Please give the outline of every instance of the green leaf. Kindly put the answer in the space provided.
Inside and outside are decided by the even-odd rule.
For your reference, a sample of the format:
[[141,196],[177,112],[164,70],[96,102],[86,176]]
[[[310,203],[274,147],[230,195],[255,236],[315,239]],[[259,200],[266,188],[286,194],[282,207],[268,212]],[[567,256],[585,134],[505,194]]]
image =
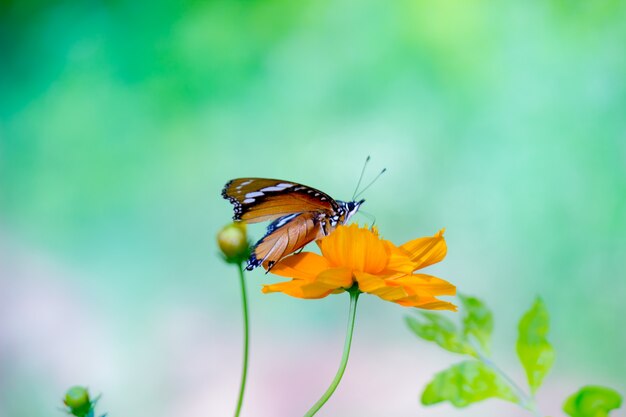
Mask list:
[[614,409],[620,408],[622,402],[622,398],[618,392],[609,388],[598,386],[585,386],[567,399],[562,409],[571,417],[607,417],[610,411]]
[[471,349],[463,341],[460,336],[455,324],[444,316],[440,314],[421,312],[421,316],[427,321],[423,322],[413,317],[406,317],[405,320],[410,329],[419,337],[425,340],[434,342],[443,348],[449,351],[462,354],[467,353],[471,353]]
[[517,345],[517,353],[525,369],[530,389],[533,395],[540,386],[544,378],[552,366],[555,358],[554,350],[548,341],[546,337],[549,330],[549,315],[542,300],[538,297],[531,308],[522,318],[518,326],[519,334]]
[[427,386],[421,397],[422,404],[429,405],[447,401],[459,408],[490,398],[499,398],[516,403],[517,398],[503,380],[489,368],[481,362],[475,361],[466,361],[455,365],[444,371],[437,374],[433,380]]
[[490,344],[491,334],[493,330],[493,314],[482,301],[477,298],[462,295],[458,295],[464,307],[465,314],[463,321],[464,328],[463,333],[466,339],[468,339],[473,336],[478,342],[483,352],[488,355],[490,352]]

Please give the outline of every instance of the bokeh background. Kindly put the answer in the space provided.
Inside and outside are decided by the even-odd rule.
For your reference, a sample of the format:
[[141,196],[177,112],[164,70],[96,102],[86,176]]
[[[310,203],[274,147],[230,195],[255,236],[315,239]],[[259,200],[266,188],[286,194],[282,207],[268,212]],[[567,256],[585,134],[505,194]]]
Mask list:
[[[103,395],[99,409],[113,416],[195,417],[231,415],[239,382],[242,335],[239,290],[235,271],[219,259],[214,235],[233,215],[219,191],[228,179],[243,176],[276,177],[315,186],[342,200],[350,197],[366,155],[373,155],[367,179],[385,166],[389,170],[366,194],[364,209],[375,215],[382,235],[398,243],[447,227],[448,258],[429,271],[455,283],[461,292],[483,298],[496,313],[495,359],[522,383],[523,374],[514,352],[517,320],[539,294],[550,309],[557,362],[538,398],[544,414],[558,417],[563,399],[586,383],[608,385],[626,394],[626,302],[626,3],[618,1],[435,1],[410,0],[262,1],[74,1],[2,0],[0,8],[0,417],[61,415],[60,399],[69,385],[82,384]],[[252,322],[252,354],[244,416],[290,417],[302,415],[331,381],[341,354],[348,304],[347,294],[311,301],[260,293],[261,284],[274,279],[258,270],[248,274]],[[342,384],[319,416],[522,416],[526,413],[496,399],[458,411],[447,405],[423,408],[418,395],[434,373],[462,359],[416,339],[402,322],[410,310],[366,295],[361,299],[351,359]],[[257,226],[250,231],[258,239],[264,230]]]

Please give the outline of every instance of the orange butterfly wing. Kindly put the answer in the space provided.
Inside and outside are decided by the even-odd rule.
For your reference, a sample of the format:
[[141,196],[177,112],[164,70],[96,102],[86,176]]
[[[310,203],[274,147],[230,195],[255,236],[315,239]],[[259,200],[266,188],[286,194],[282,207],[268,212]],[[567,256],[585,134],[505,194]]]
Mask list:
[[234,205],[234,220],[252,223],[274,220],[268,227],[266,234],[254,247],[246,268],[250,270],[262,264],[269,270],[277,261],[303,247],[310,242],[326,235],[330,230],[329,223],[325,220],[335,215],[339,208],[337,202],[325,193],[311,187],[283,180],[256,178],[240,178],[232,180],[225,185],[222,195]]
[[231,181],[226,184],[222,192],[223,197],[229,200],[234,206],[235,214],[233,218],[236,221],[242,220],[251,223],[274,220],[287,215],[295,213],[324,211],[333,212],[338,209],[337,203],[328,195],[316,189],[304,185],[282,180],[255,178],[240,178]]
[[313,213],[301,213],[286,216],[275,221],[268,228],[267,234],[255,245],[248,263],[247,269],[250,270],[262,264],[268,271],[277,262],[284,257],[302,248],[307,244],[312,241],[322,237],[326,234]]

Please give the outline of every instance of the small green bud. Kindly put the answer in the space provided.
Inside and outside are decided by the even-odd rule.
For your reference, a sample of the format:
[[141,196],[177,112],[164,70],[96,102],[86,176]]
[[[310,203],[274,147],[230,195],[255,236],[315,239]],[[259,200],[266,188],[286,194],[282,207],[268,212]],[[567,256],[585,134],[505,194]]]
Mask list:
[[79,386],[74,386],[69,389],[66,393],[64,400],[65,405],[69,407],[69,412],[73,415],[79,417],[83,417],[88,415],[91,410],[92,405],[87,388]]
[[246,260],[249,254],[249,246],[246,233],[246,224],[242,222],[234,222],[221,229],[217,236],[218,244],[228,263],[240,263]]

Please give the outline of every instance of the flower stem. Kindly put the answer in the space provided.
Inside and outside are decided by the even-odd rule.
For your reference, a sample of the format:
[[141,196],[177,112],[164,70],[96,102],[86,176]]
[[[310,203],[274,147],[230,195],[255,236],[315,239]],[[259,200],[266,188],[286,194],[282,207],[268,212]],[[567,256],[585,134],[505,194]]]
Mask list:
[[249,349],[249,327],[248,310],[246,290],[244,277],[243,264],[238,262],[238,266],[242,296],[242,305],[244,325],[244,341],[243,362],[243,366],[237,407],[235,413],[235,417],[240,415],[246,383],[248,363]]
[[492,360],[481,353],[480,349],[474,348],[479,360],[501,377],[509,386],[513,390],[519,401],[518,404],[530,411],[535,417],[542,417],[542,415],[538,409],[534,398],[528,395],[517,385],[514,380],[495,364]]
[[334,379],[326,391],[322,396],[309,410],[305,415],[305,417],[312,417],[317,413],[333,394],[342,378],[348,361],[354,327],[357,303],[360,292],[355,284],[351,289],[347,289],[350,295],[350,301],[349,316],[346,337],[341,362]]

